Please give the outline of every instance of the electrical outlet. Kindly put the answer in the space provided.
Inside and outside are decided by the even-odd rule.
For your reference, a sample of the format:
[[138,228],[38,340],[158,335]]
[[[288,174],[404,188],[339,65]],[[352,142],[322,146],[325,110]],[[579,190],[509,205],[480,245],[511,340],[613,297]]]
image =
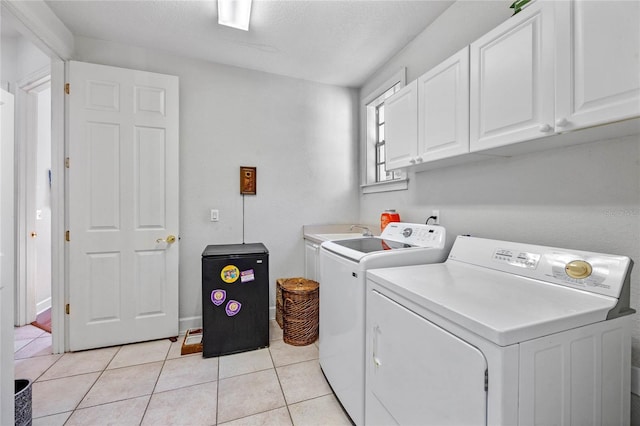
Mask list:
[[439,210],[432,210],[432,212],[431,216],[434,216],[435,218],[431,223],[436,225],[440,224],[440,215]]
[[210,221],[215,222],[219,221],[219,210],[215,209],[211,209],[210,212]]

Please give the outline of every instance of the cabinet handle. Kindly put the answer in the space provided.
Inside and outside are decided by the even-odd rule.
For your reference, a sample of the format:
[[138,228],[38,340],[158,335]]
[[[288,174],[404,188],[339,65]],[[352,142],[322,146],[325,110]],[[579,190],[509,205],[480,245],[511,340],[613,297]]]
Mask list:
[[415,164],[416,163],[416,159],[412,158],[408,161],[412,164]]
[[543,124],[539,126],[539,131],[544,133],[549,132],[554,129],[548,124]]
[[565,118],[561,118],[556,121],[556,126],[559,127],[566,127],[569,123],[569,121]]
[[424,161],[422,157],[420,156],[418,157],[417,158],[417,162],[420,163]]

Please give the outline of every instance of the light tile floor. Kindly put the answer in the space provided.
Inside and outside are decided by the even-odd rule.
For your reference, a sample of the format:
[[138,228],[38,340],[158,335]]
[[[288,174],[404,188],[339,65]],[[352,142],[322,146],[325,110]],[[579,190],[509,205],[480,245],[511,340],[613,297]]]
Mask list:
[[33,426],[83,425],[352,425],[332,392],[319,367],[317,344],[297,348],[282,342],[282,332],[275,321],[270,321],[271,340],[269,348],[214,358],[204,358],[199,354],[180,356],[181,339],[174,343],[164,340],[72,353],[51,355],[51,335],[31,325],[15,329],[15,378],[27,378],[33,381]]

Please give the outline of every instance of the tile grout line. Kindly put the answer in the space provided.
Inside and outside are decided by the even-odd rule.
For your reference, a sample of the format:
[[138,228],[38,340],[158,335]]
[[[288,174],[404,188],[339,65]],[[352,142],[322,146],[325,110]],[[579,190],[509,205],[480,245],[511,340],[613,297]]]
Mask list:
[[171,350],[172,343],[169,339],[170,342],[169,347],[162,361],[162,365],[159,372],[152,389],[148,400],[143,413],[138,424],[138,425],[142,425],[142,423],[146,415],[153,396],[159,380],[162,374],[162,372],[166,364],[167,359],[169,354]]
[[[93,388],[98,382],[106,370],[106,369],[123,347],[121,346],[114,354],[109,361],[102,370],[96,379],[93,383],[78,402],[71,412],[71,413],[67,419],[64,424],[66,425],[73,416],[78,409],[79,411],[79,406]],[[91,373],[84,373],[87,374],[93,374]],[[75,375],[78,376],[80,375]]]
[[295,426],[294,423],[289,407],[280,378],[274,361],[272,352],[271,351],[271,345],[270,343],[269,351],[269,355],[270,355],[273,366],[274,372],[275,372],[278,383],[281,390],[289,418],[291,422],[291,424]]

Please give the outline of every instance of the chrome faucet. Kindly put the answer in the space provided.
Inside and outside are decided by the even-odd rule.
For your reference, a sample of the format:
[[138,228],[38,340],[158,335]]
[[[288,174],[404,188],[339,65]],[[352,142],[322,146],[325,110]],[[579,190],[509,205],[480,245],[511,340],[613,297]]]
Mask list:
[[359,228],[363,230],[364,231],[362,235],[366,237],[370,237],[373,236],[373,235],[369,228],[365,226],[357,225],[352,225],[349,230],[353,230],[355,228]]

